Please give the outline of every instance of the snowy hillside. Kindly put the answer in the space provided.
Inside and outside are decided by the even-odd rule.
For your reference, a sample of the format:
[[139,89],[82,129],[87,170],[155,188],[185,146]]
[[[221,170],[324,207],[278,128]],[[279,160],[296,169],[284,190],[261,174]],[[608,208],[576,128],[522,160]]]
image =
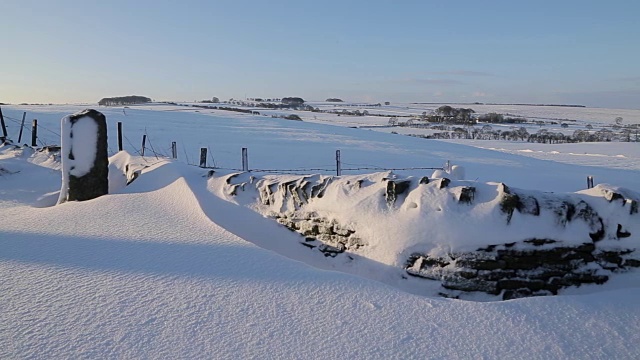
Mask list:
[[[322,123],[301,122],[254,115],[153,105],[145,107],[101,109],[108,118],[110,154],[109,195],[88,201],[55,205],[61,185],[60,162],[57,152],[5,145],[0,150],[0,309],[0,358],[400,358],[640,358],[640,271],[629,266],[639,259],[635,249],[640,231],[637,211],[640,172],[635,144],[613,144],[605,153],[619,156],[621,163],[575,164],[568,157],[557,163],[552,155],[535,158],[456,143],[421,139]],[[426,263],[449,255],[494,246],[487,254],[496,254],[514,240],[520,250],[552,249],[554,243],[524,243],[528,238],[557,240],[568,246],[582,246],[586,239],[593,240],[593,254],[620,251],[620,269],[607,268],[607,259],[586,264],[591,275],[609,277],[603,285],[568,286],[557,295],[485,302],[449,299],[436,295],[443,291],[442,282],[425,279]],[[61,118],[83,108],[73,106],[2,109],[11,118],[20,118],[23,110],[39,120],[42,143],[55,144]],[[329,221],[334,236],[343,234],[351,248],[331,255],[331,240],[313,233],[303,236],[307,214]],[[208,147],[213,171],[192,166],[201,147]],[[126,152],[116,153],[115,122],[124,122]],[[572,221],[559,225],[556,210],[568,203],[584,218],[563,214]],[[241,147],[248,147],[250,173],[239,173]],[[443,167],[447,161],[465,168],[465,175],[427,169]],[[172,141],[179,143],[178,161],[164,158]],[[335,178],[335,155],[340,149],[345,175]],[[143,133],[149,136],[145,157],[136,156]],[[323,196],[298,202],[324,182]],[[585,191],[586,175],[593,175],[600,186]],[[468,299],[497,300],[496,296],[475,295]],[[441,265],[439,276],[454,268]],[[528,207],[537,202],[538,216]],[[470,202],[461,201],[473,188]],[[10,122],[10,135],[18,129]]]
[[[575,166],[553,162],[535,160],[494,151],[474,149],[466,145],[479,146],[472,143],[453,144],[352,128],[331,121],[347,117],[334,117],[323,123],[302,122],[217,110],[199,109],[169,105],[152,105],[127,108],[101,108],[107,117],[109,128],[109,144],[110,154],[117,152],[116,123],[122,121],[124,132],[124,149],[135,155],[140,149],[143,135],[147,133],[146,155],[169,156],[172,141],[177,142],[178,160],[196,165],[202,146],[209,149],[208,164],[227,169],[241,169],[241,148],[248,147],[250,170],[301,169],[296,173],[309,174],[303,169],[326,169],[320,173],[335,174],[335,151],[341,149],[343,168],[366,169],[343,172],[347,174],[368,173],[391,168],[441,167],[448,161],[466,168],[467,178],[485,182],[503,182],[515,187],[545,191],[573,192],[584,189],[587,175],[594,176],[596,183],[608,183],[632,189],[638,189],[638,182],[634,177],[639,168],[636,154],[640,154],[640,143],[616,143],[607,148],[623,157],[615,158],[616,170],[608,169],[610,158],[595,158],[584,166]],[[34,106],[30,107],[3,107],[4,114],[18,120],[27,111],[27,118],[37,118],[40,127],[38,144],[59,145],[60,118],[81,110],[83,106]],[[589,148],[593,143],[565,144],[563,152],[582,153],[594,153]],[[19,130],[19,121],[8,121],[9,136],[15,139]],[[417,176],[430,175],[431,170],[406,170],[399,173]],[[538,158],[542,160],[554,160],[554,153]],[[519,143],[524,150],[535,144]],[[506,146],[516,147],[518,143],[505,142]],[[602,163],[602,168],[591,167]],[[30,134],[26,128],[25,138]],[[624,147],[617,152],[618,146]]]

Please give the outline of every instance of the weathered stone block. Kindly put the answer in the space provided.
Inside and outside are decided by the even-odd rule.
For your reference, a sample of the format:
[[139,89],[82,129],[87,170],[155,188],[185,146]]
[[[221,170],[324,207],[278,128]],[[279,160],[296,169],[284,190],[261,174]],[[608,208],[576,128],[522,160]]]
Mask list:
[[62,119],[62,153],[63,183],[58,203],[62,203],[66,201],[83,201],[93,199],[108,193],[108,151],[106,117],[96,110],[88,109],[66,117]]
[[406,181],[398,181],[388,180],[386,190],[385,197],[386,195],[387,202],[390,206],[394,204],[398,197],[400,195],[406,192],[409,188],[412,182],[408,180]]
[[468,187],[466,186],[461,188],[459,195],[458,200],[459,203],[470,204],[473,202],[475,196],[476,188],[474,187]]

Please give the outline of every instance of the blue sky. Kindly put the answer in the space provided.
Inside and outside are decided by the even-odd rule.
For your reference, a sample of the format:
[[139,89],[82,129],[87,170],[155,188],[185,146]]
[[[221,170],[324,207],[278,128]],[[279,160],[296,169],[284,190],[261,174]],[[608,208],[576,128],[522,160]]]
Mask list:
[[199,100],[216,96],[224,98],[301,96],[310,101],[336,97],[354,101],[574,103],[600,107],[640,108],[640,1],[329,1],[138,1],[4,0],[0,6],[2,17],[0,24],[0,102],[96,102],[103,97],[136,94],[159,100]]

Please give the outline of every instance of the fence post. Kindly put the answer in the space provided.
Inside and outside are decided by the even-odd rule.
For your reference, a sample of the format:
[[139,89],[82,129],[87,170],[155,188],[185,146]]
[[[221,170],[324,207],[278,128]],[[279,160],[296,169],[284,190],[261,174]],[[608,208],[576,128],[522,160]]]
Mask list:
[[118,151],[122,151],[123,150],[122,135],[122,122],[118,122],[117,125],[117,133],[118,147]]
[[340,150],[336,150],[336,174],[337,176],[341,176],[341,155]]
[[593,176],[587,176],[587,188],[590,189],[594,187],[594,181]]
[[143,135],[142,141],[141,156],[144,156],[145,151],[146,139],[147,135],[145,135],[147,134]]
[[172,150],[172,157],[173,159],[177,159],[177,146],[175,141],[173,141],[171,146]]
[[248,160],[248,149],[246,148],[242,148],[242,170],[246,172],[249,171]]
[[32,147],[36,147],[37,145],[37,119],[34,119],[32,122],[32,129],[31,134],[32,132],[32,138],[31,145]]
[[26,116],[26,112],[23,112],[23,115],[19,132],[18,143],[19,144],[20,144],[23,132],[24,124]]
[[2,140],[7,139],[7,137],[8,137],[6,128],[2,111],[0,106],[0,123],[2,130],[2,137],[1,135]]
[[200,151],[200,164],[199,166],[204,168],[205,166],[206,168],[207,156],[207,148],[201,148]]

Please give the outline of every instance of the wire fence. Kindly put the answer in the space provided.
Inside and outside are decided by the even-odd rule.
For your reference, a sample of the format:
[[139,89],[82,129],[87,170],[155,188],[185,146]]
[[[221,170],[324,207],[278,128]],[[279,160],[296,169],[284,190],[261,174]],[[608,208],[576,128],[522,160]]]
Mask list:
[[[30,137],[32,134],[32,130],[28,126],[24,126],[23,124],[23,120],[4,115],[3,114],[3,118],[17,124],[24,132],[24,130],[28,131]],[[59,133],[55,131],[40,125],[38,125],[38,128],[46,131],[54,135],[58,138],[60,138],[60,134]],[[42,146],[47,146],[47,145],[40,137],[36,137],[37,142]]]
[[[361,164],[342,162],[339,155],[340,149],[336,153],[336,164],[325,164],[317,166],[284,168],[249,168],[248,163],[248,156],[245,160],[246,152],[246,148],[243,148],[243,161],[242,168],[220,166],[216,160],[210,146],[200,149],[208,154],[204,156],[204,165],[202,161],[198,164],[192,163],[189,159],[188,153],[183,141],[181,141],[183,154],[187,164],[210,169],[216,169],[240,172],[262,173],[276,175],[307,175],[311,173],[335,173],[340,175],[344,172],[377,171],[375,172],[388,171],[441,170],[446,170],[449,164],[439,167],[388,167],[369,164]],[[144,139],[140,147],[136,147],[130,139],[124,134],[119,134],[127,143],[131,150],[146,162],[150,151],[157,160],[162,158],[169,159],[177,159],[177,150],[174,158],[173,145],[166,148],[155,146],[153,139],[145,127],[143,135]],[[32,129],[28,126],[24,125],[23,120],[10,116],[4,115],[3,118],[21,127],[21,131],[27,130],[25,135],[32,135]],[[37,124],[37,131],[42,130],[59,141],[61,136],[59,132],[42,125],[43,124]],[[60,144],[55,142],[49,144],[39,136],[36,136],[37,143],[42,147],[57,145]],[[108,145],[108,151],[111,156],[117,153]],[[211,164],[206,164],[210,160]]]

